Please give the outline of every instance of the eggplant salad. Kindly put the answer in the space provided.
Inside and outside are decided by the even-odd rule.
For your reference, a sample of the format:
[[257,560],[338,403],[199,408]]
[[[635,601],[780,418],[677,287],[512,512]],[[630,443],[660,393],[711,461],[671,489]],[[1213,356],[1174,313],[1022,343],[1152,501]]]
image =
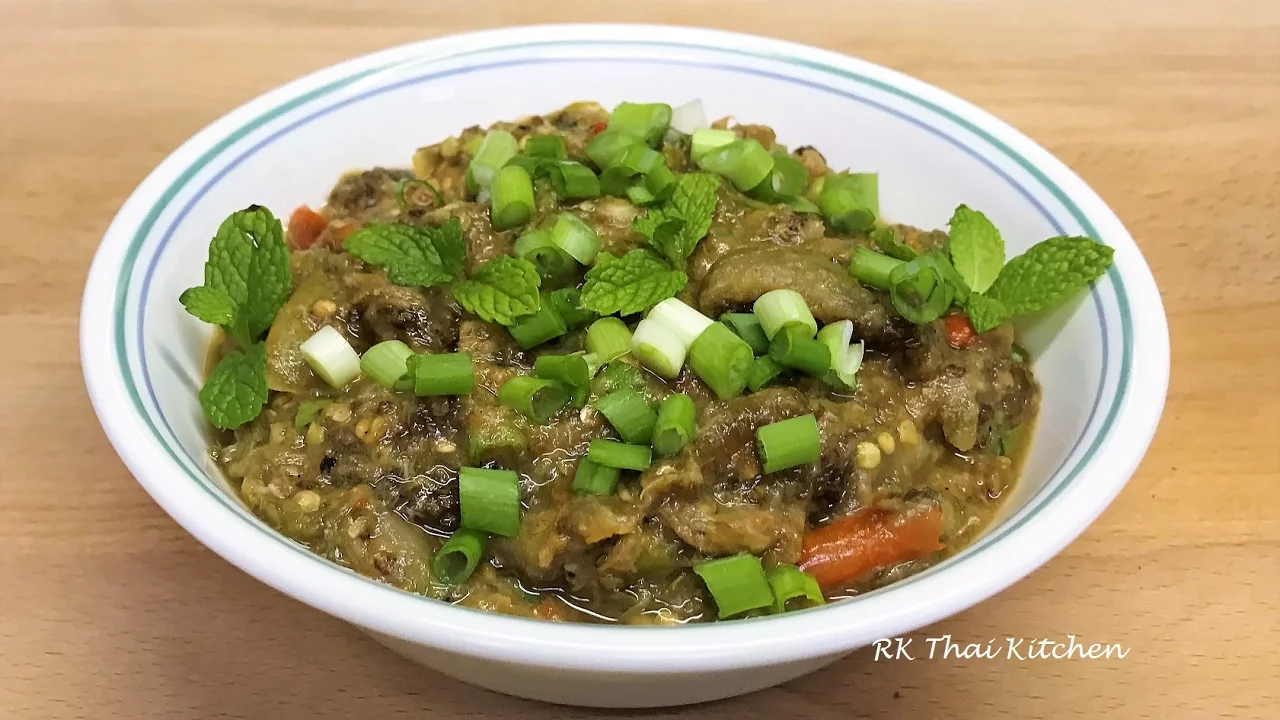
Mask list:
[[200,403],[212,426],[210,453],[246,506],[278,532],[332,562],[405,591],[472,608],[545,620],[676,626],[793,611],[864,593],[919,572],[964,548],[988,526],[1017,477],[1039,407],[1039,386],[1010,321],[1080,295],[1112,265],[1112,250],[1087,237],[1053,237],[1008,260],[1000,232],[980,211],[960,205],[945,229],[920,229],[881,218],[877,174],[832,169],[817,148],[781,146],[769,126],[707,121],[699,102],[682,105],[623,103],[610,111],[591,101],[462,133],[416,151],[409,169],[365,169],[341,176],[321,208],[298,207],[284,224],[261,205],[234,212],[211,240],[202,283],[179,298],[194,317],[217,326]]

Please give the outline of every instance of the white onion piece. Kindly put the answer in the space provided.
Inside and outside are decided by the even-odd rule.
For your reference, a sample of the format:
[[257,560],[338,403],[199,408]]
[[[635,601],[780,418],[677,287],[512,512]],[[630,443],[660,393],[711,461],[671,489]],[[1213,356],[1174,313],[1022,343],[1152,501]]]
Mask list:
[[360,358],[342,334],[331,326],[325,326],[301,344],[300,349],[304,358],[314,371],[333,387],[341,388],[361,374]]
[[700,99],[695,99],[673,109],[670,127],[685,134],[692,134],[694,130],[708,126],[707,118]]
[[713,323],[711,319],[676,298],[669,298],[655,305],[649,312],[646,319],[659,323],[664,326],[684,344],[689,347],[703,331]]

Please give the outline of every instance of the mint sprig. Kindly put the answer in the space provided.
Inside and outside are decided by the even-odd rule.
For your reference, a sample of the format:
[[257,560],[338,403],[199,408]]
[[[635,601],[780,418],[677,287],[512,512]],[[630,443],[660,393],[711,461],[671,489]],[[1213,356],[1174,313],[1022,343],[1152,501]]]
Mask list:
[[634,249],[619,259],[603,252],[597,259],[596,264],[587,274],[580,298],[581,306],[601,315],[621,314],[626,315],[640,312],[678,293],[688,281],[685,273],[671,268],[652,251],[645,249]]
[[720,186],[719,177],[708,173],[687,173],[680,176],[671,198],[660,206],[635,219],[632,224],[632,229],[645,237],[647,242],[651,246],[674,267],[682,266],[699,242],[709,231],[717,202],[717,192]]
[[268,209],[255,205],[231,214],[221,224],[211,241],[204,271],[204,284],[185,290],[179,299],[189,313],[202,320],[222,327],[239,347],[222,358],[200,390],[199,401],[207,417],[218,428],[233,429],[257,417],[268,398],[264,344],[257,341],[268,329],[291,292],[292,280],[288,246],[284,243],[281,223]]
[[179,299],[189,313],[200,319],[223,327],[241,347],[247,347],[267,330],[290,293],[292,281],[288,247],[284,244],[281,222],[265,207],[255,205],[233,213],[224,220],[211,241],[204,271],[204,284],[184,291]]
[[464,266],[465,252],[460,221],[456,218],[451,218],[438,227],[391,224],[371,224],[355,232],[343,242],[344,249],[361,260],[384,269],[393,283],[406,286],[430,287],[452,281],[460,274]]
[[539,289],[540,279],[533,264],[526,260],[504,255],[493,259],[476,270],[469,279],[455,284],[453,288],[453,296],[465,309],[487,321],[512,326],[521,318],[538,311],[540,307]]
[[214,426],[223,429],[233,429],[256,418],[268,400],[264,343],[254,343],[244,349],[231,352],[221,359],[199,392],[199,401],[206,415]]
[[983,293],[994,283],[1004,263],[1005,245],[999,232],[986,216],[961,204],[956,209],[949,222],[950,228],[949,250],[953,265],[970,289],[977,293]]
[[[975,331],[984,333],[1017,316],[1038,312],[1063,302],[1101,277],[1113,263],[1113,249],[1086,237],[1061,236],[1048,239],[1036,244],[1020,255],[1004,263],[1004,242],[995,226],[981,213],[960,204],[951,218],[948,250],[954,270],[941,261],[932,263],[945,282],[957,289],[955,302],[965,310]],[[871,236],[886,254],[891,254],[890,237],[877,230]],[[939,253],[932,252],[923,254],[920,259],[926,259]],[[947,279],[947,270],[955,274]]]

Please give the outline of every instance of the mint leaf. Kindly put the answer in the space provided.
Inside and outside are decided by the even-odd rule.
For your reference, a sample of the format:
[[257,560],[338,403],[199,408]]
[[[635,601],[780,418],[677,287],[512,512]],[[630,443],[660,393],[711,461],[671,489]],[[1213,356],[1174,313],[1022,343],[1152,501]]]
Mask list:
[[987,292],[987,296],[1000,302],[1011,315],[1021,315],[1039,311],[1062,302],[1103,275],[1112,263],[1113,249],[1086,237],[1059,236],[1040,242],[1007,263]]
[[247,225],[237,221],[237,236],[249,235],[256,239],[255,250],[251,256],[247,277],[247,287],[248,295],[242,310],[246,317],[250,336],[255,339],[259,337],[269,329],[278,311],[291,294],[292,284],[289,250],[284,241],[280,222],[264,208],[258,208],[259,212],[254,212],[252,222]]
[[686,173],[678,179],[676,190],[666,204],[670,209],[675,211],[687,224],[681,236],[685,257],[691,254],[698,243],[709,231],[718,199],[717,194],[721,182],[717,176],[707,173]]
[[185,291],[180,295],[179,300],[190,314],[207,323],[227,327],[231,326],[235,321],[237,305],[225,291],[221,289],[202,285],[190,288]]
[[984,333],[998,326],[1011,318],[1011,314],[999,300],[983,295],[972,293],[964,305],[965,310],[975,331],[979,333]]
[[683,264],[684,258],[683,253],[684,243],[681,237],[688,223],[681,217],[667,212],[665,208],[653,208],[643,215],[634,219],[632,223],[632,229],[646,238],[647,243],[669,262],[675,265]]
[[660,206],[635,219],[632,225],[633,230],[646,237],[648,243],[675,267],[682,266],[699,242],[709,231],[718,199],[717,194],[720,184],[719,177],[706,173],[687,173],[681,175],[671,198]]
[[242,350],[233,351],[221,359],[199,392],[199,401],[207,417],[218,428],[233,429],[254,419],[260,413],[268,398],[265,358],[265,343],[255,343]]
[[465,254],[460,221],[456,218],[451,218],[438,227],[391,224],[372,224],[358,230],[345,240],[343,246],[349,253],[370,264],[383,268],[392,282],[398,285],[429,287],[452,281],[462,271]]
[[1005,259],[1005,246],[999,232],[986,216],[961,204],[956,209],[949,223],[950,227],[949,249],[954,266],[973,292],[984,293],[997,278]]
[[909,262],[917,257],[918,252],[905,243],[894,228],[888,227],[879,227],[871,231],[870,236],[882,253],[894,258]]
[[210,243],[204,274],[204,285],[186,290],[179,299],[190,313],[203,320],[220,325],[243,347],[248,346],[269,328],[277,312],[290,293],[292,281],[288,249],[284,242],[281,224],[268,209],[255,205],[234,213],[224,220]]
[[466,256],[466,247],[463,239],[461,223],[458,218],[452,217],[436,228],[424,228],[431,231],[431,242],[440,258],[445,271],[455,278],[464,271]]
[[685,273],[671,269],[653,252],[643,249],[636,249],[617,259],[604,253],[587,275],[580,297],[581,306],[602,315],[618,314],[627,315],[639,312],[677,294],[688,281]]
[[533,264],[526,260],[507,256],[499,256],[480,267],[472,275],[471,279],[456,284],[453,288],[453,295],[465,309],[487,321],[509,326],[515,325],[518,319],[535,312],[540,308],[539,289],[540,279]]

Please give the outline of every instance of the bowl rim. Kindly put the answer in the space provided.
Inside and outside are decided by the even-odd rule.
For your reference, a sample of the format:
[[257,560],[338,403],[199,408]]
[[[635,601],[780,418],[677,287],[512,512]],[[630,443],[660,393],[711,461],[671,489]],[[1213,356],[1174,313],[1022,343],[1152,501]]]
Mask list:
[[[934,622],[993,595],[1037,568],[1073,540],[1109,504],[1137,467],[1155,431],[1167,390],[1169,359],[1167,323],[1153,277],[1131,237],[1105,203],[1067,167],[1018,131],[974,106],[939,89],[892,70],[826,50],[763,37],[696,28],[615,24],[570,24],[506,28],[435,38],[365,55],[316,72],[262,94],[208,125],[165,159],[133,192],[108,228],[88,275],[81,314],[81,349],[85,380],[95,409],[112,444],[145,490],[193,536],[241,569],[290,596],[360,626],[404,640],[472,656],[558,668],[618,672],[651,671],[680,672],[741,668],[833,655]],[[922,98],[1006,144],[1065,193],[1116,251],[1116,278],[1122,277],[1130,308],[1134,367],[1113,420],[1088,465],[1088,478],[1041,509],[1036,519],[988,546],[990,554],[938,570],[909,589],[894,586],[852,602],[770,618],[669,629],[548,623],[477,611],[423,599],[364,578],[308,553],[290,553],[185,483],[173,483],[163,471],[165,456],[130,411],[125,389],[109,364],[93,360],[116,352],[110,314],[127,245],[166,187],[201,155],[250,119],[286,102],[341,81],[366,76],[407,60],[444,58],[543,41],[669,42],[783,58],[859,73]],[[957,574],[963,566],[972,570],[967,577]]]

